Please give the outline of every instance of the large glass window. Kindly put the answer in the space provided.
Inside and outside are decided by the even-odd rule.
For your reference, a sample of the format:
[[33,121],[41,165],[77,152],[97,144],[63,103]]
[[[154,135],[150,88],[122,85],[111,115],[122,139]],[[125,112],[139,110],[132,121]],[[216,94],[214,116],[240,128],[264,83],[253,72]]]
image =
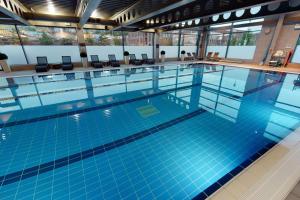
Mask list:
[[124,36],[124,47],[125,51],[127,51],[131,54],[135,54],[137,58],[141,58],[141,54],[145,53],[146,54],[150,57],[152,58],[153,56],[153,33],[141,32],[123,32]]
[[24,45],[77,45],[77,41],[76,30],[75,28],[68,28],[50,27],[46,27],[24,26],[18,26],[21,35],[22,41]]
[[198,31],[188,30],[182,30],[181,35],[181,41],[180,45],[181,45],[180,49],[190,53],[196,53],[197,47]]
[[34,64],[37,62],[35,57],[42,56],[47,56],[48,62],[51,63],[62,63],[62,56],[71,56],[72,62],[78,62],[81,60],[80,58],[76,30],[75,28],[46,27],[24,26],[18,26],[20,34],[29,63]]
[[254,20],[248,20],[232,23],[223,24],[219,25],[211,26],[210,29],[207,46],[207,52],[219,52],[219,56],[222,57],[240,59],[253,59],[256,47],[256,42],[261,32],[262,27],[261,23],[265,20],[263,19],[256,19]]
[[111,46],[121,46],[122,44],[122,32],[118,31],[112,32],[114,31],[101,30],[97,30],[85,29],[84,32],[84,36],[86,45],[92,45]]
[[84,36],[89,60],[91,55],[98,55],[99,59],[102,60],[108,60],[108,55],[111,54],[115,54],[116,58],[119,60],[123,59],[123,55],[122,36],[122,32],[120,31],[97,30],[90,29],[84,29]]
[[179,45],[178,47],[179,37],[179,31],[170,31],[168,32],[164,32],[160,34],[159,42],[160,46],[160,50],[164,50],[166,53],[166,57],[172,58],[176,58],[178,57],[178,53]]
[[299,36],[295,50],[292,60],[292,63],[300,63],[300,36]]
[[15,26],[11,25],[0,25],[0,52],[6,54],[8,57],[8,64],[12,65],[25,64],[27,63],[25,57],[24,53],[21,46],[20,47],[20,42]]
[[232,33],[231,38],[229,44],[228,53],[227,57],[229,58],[248,59],[252,59],[254,55],[256,47],[256,42],[260,34],[262,27],[261,25],[257,26],[239,27],[235,27],[232,29]]
[[219,53],[219,57],[225,57],[226,55],[227,46],[229,38],[229,35],[230,29],[225,28],[227,29],[212,29],[209,33],[207,47],[207,53],[210,52],[217,52]]

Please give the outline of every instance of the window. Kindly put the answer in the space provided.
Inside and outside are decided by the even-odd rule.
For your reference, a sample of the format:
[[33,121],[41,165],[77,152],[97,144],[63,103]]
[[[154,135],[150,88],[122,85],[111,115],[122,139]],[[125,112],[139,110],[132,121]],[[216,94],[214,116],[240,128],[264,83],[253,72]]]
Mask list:
[[131,54],[135,54],[136,56],[136,58],[140,59],[142,58],[141,54],[147,54],[151,59],[153,56],[153,33],[141,32],[123,32],[124,36],[124,42],[125,46],[124,47],[125,51],[127,51]]
[[198,35],[198,31],[190,30],[182,30],[181,35],[181,44],[180,50],[184,50],[188,53],[196,53],[197,49],[197,43]]
[[226,53],[229,36],[230,29],[226,29],[214,29],[209,32],[209,34],[207,46],[207,53],[210,52],[219,52],[219,57],[225,57]]
[[86,44],[87,45],[92,45],[111,46],[121,46],[122,44],[122,32],[118,31],[114,32],[113,31],[101,30],[97,30],[85,29],[84,32],[84,36]]
[[123,32],[124,36],[125,47],[126,46],[152,46],[153,36],[153,34],[152,33],[140,32]]
[[8,57],[8,64],[13,65],[23,64],[27,64],[24,53],[20,44],[20,42],[15,26],[11,25],[0,25],[0,52],[5,53]]
[[179,31],[172,31],[168,32],[165,32],[160,34],[159,42],[161,46],[178,46],[179,35]]
[[10,25],[0,25],[0,45],[19,45],[20,43],[15,27],[16,26]]
[[102,60],[108,60],[108,55],[110,54],[114,54],[118,60],[119,60],[123,59],[123,55],[122,36],[122,32],[120,31],[97,30],[90,29],[84,29],[84,35],[86,46],[88,57],[89,60],[91,55],[98,55],[99,59]]
[[163,51],[161,50],[165,51],[166,54],[164,55],[168,58],[177,58],[178,56],[178,52],[179,48],[178,44],[179,40],[179,31],[170,31],[168,32],[164,32],[160,34],[159,42],[160,46],[160,50]]
[[292,63],[300,63],[300,36],[299,36],[296,46],[294,54],[292,59]]
[[256,47],[256,43],[259,36],[261,32],[262,26],[263,18],[252,20],[246,20],[237,22],[211,26],[208,39],[207,48],[206,52],[219,52],[219,56],[222,57],[238,59],[253,59]]
[[227,55],[228,58],[247,59],[252,59],[254,55],[256,47],[256,42],[260,34],[262,27],[261,25],[257,26],[237,27],[233,27],[232,32],[231,38],[229,42],[228,54]]
[[21,38],[24,45],[77,45],[77,40],[76,29],[74,28],[69,28],[49,27],[45,27],[23,26],[18,26],[20,33]]

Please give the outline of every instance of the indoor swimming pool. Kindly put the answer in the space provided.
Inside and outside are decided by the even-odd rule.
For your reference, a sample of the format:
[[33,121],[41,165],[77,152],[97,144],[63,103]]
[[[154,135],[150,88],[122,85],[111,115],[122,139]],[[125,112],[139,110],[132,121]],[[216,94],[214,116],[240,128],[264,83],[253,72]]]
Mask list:
[[300,79],[300,75],[239,68],[220,65],[187,64],[181,65],[126,68],[40,75],[4,78],[0,78],[0,199],[160,199],[205,199],[237,175],[280,141],[300,126],[300,86],[296,84]]

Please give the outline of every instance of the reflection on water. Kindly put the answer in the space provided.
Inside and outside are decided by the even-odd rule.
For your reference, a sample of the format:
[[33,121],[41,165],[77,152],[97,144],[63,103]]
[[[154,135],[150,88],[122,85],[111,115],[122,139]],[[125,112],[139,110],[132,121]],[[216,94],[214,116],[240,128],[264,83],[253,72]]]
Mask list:
[[[87,72],[76,72],[48,75],[39,75],[30,77],[0,78],[1,95],[0,102],[0,120],[2,124],[16,120],[26,119],[29,112],[31,118],[92,107],[96,105],[104,105],[160,93],[165,91],[168,95],[168,100],[185,109],[191,109],[202,108],[215,115],[236,124],[238,118],[244,112],[252,113],[246,109],[242,110],[243,104],[245,108],[257,105],[266,104],[274,109],[268,109],[270,118],[266,126],[266,134],[275,135],[274,131],[279,125],[274,122],[284,114],[286,119],[291,122],[297,123],[300,106],[300,89],[298,89],[300,80],[299,75],[267,72],[223,66],[196,64],[170,67],[158,66],[146,68],[131,68],[111,70],[103,70]],[[248,95],[252,95],[252,102],[245,101]],[[292,120],[295,115],[297,120]]]

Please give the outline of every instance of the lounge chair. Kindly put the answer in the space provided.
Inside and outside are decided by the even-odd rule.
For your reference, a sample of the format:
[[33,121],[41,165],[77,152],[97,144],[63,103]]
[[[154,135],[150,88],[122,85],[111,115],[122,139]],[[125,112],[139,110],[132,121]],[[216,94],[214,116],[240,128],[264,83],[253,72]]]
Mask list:
[[220,60],[219,53],[220,52],[215,52],[211,58],[208,60],[213,61],[219,61]]
[[73,70],[74,67],[72,63],[71,58],[70,56],[62,56],[62,62],[61,66],[62,70]]
[[274,54],[273,53],[269,62],[269,66],[278,67],[282,67],[280,66],[286,67],[287,65],[290,61],[290,59],[292,55],[292,51],[290,50],[277,50]]
[[36,72],[46,72],[50,69],[47,59],[47,57],[43,56],[45,57],[37,57],[37,65],[35,67]]
[[120,67],[120,62],[117,60],[116,59],[115,55],[113,54],[109,55],[108,56],[109,60],[109,64],[113,67]]
[[130,60],[129,61],[130,64],[137,65],[142,65],[142,60],[140,60],[136,59],[136,58],[135,54],[130,54],[129,57]]
[[155,64],[155,60],[153,59],[149,59],[147,55],[148,54],[141,54],[142,56],[143,63],[148,64]]
[[212,58],[213,52],[208,52],[206,56],[205,60],[210,60]]
[[190,52],[188,52],[187,55],[186,59],[189,60],[194,60],[194,58]]
[[103,68],[103,62],[100,62],[98,56],[99,55],[91,55],[91,65],[95,68]]

